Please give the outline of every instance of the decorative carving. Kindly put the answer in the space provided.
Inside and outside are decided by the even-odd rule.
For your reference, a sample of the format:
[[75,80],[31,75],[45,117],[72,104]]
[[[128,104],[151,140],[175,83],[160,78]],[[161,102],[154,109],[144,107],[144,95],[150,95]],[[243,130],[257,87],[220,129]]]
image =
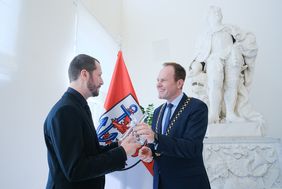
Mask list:
[[206,168],[208,173],[212,188],[215,189],[273,189],[282,188],[282,181],[281,170],[279,162],[279,153],[276,148],[277,144],[273,143],[249,143],[249,140],[244,143],[236,143],[235,141],[231,143],[223,143],[219,141],[216,143],[211,143],[205,142],[204,149],[204,159]]

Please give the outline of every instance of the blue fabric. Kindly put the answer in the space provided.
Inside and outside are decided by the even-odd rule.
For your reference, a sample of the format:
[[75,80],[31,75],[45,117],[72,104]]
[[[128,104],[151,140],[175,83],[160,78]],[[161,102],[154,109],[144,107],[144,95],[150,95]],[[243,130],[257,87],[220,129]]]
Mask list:
[[161,121],[156,121],[161,117],[165,116],[164,110],[162,110],[162,106],[158,107],[154,112],[152,123],[152,128],[158,135],[158,144],[156,148],[151,148],[154,154],[154,168],[153,189],[170,189],[174,188],[179,189],[210,189],[209,180],[204,166],[202,154],[203,146],[203,140],[206,132],[208,121],[208,109],[204,102],[194,98],[191,98],[187,107],[182,111],[181,108],[188,97],[184,94],[180,102],[177,106],[171,118],[174,119],[180,110],[183,112],[177,118],[168,135],[159,134],[162,132]]
[[[171,115],[173,115],[177,107],[184,95],[183,91],[181,94],[172,101],[170,102],[167,101],[166,103],[166,107],[169,103],[173,104],[173,106],[171,110]],[[163,116],[167,114],[167,108],[165,108],[164,114],[160,117],[162,117],[161,121],[162,119],[161,123],[162,121],[162,127],[160,128],[164,128],[165,117],[167,116]],[[162,134],[162,129],[161,132]]]
[[170,121],[172,106],[173,108],[173,104],[169,103],[167,106],[167,112],[164,124],[164,127],[162,131],[162,134],[165,134]]

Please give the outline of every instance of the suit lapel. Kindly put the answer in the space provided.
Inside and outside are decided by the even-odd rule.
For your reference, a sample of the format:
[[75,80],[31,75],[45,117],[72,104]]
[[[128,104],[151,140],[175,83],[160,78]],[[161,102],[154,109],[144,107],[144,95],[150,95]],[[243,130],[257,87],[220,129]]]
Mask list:
[[[187,96],[184,92],[184,94],[178,105],[175,110],[170,120],[169,127],[168,129],[170,130],[174,124],[178,117],[176,118],[177,115],[182,113],[184,108],[186,107],[189,101]],[[156,113],[156,119],[155,128],[152,128],[158,133],[162,133],[162,120],[164,115],[166,104],[165,102],[159,109]],[[173,121],[174,119],[174,123],[170,123]]]
[[153,130],[158,133],[163,133],[161,132],[162,130],[162,119],[164,114],[164,110],[165,110],[166,105],[165,103],[163,104],[159,107],[156,110],[156,112],[155,116],[157,116],[153,118],[155,121],[155,123],[153,127]]
[[170,120],[169,126],[166,132],[166,135],[174,135],[174,133],[179,126],[179,125],[180,124],[176,123],[180,121],[182,116],[180,115],[182,114],[184,109],[183,108],[187,107],[186,105],[188,98],[186,94],[184,94],[182,98],[176,108],[173,114],[173,115]]
[[162,122],[164,114],[166,108],[166,104],[167,103],[163,104],[162,108],[160,110],[161,112],[160,113],[161,115],[160,116],[161,118],[158,124],[159,124],[158,127],[158,133],[162,133]]
[[179,111],[182,106],[186,100],[188,98],[186,94],[184,92],[184,94],[178,105],[175,110],[170,120],[170,121],[173,120],[173,119]]

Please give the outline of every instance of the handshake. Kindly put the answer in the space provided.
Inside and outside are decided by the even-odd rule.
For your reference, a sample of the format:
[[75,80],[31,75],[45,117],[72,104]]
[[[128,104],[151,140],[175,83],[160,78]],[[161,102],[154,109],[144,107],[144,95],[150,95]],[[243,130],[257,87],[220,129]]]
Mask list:
[[122,146],[128,156],[133,156],[131,155],[137,154],[140,159],[145,162],[151,162],[153,158],[152,156],[152,152],[150,148],[145,145],[148,143],[153,143],[154,141],[154,133],[150,127],[150,126],[145,123],[141,122],[139,123],[133,123],[133,124],[121,138],[120,141],[120,146]]

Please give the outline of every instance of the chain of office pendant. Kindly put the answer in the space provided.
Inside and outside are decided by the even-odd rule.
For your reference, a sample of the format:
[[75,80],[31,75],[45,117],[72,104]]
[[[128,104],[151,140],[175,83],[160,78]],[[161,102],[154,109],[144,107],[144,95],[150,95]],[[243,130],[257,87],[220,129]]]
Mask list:
[[[191,98],[189,97],[188,97],[180,109],[177,113],[176,115],[170,123],[167,130],[166,131],[165,135],[169,136],[167,135],[169,135],[172,128],[173,128],[174,124],[176,121],[180,116],[183,112],[187,106]],[[159,113],[158,116],[156,124],[155,131],[157,134],[159,123],[159,121],[163,111],[164,111],[165,104],[163,104]]]

